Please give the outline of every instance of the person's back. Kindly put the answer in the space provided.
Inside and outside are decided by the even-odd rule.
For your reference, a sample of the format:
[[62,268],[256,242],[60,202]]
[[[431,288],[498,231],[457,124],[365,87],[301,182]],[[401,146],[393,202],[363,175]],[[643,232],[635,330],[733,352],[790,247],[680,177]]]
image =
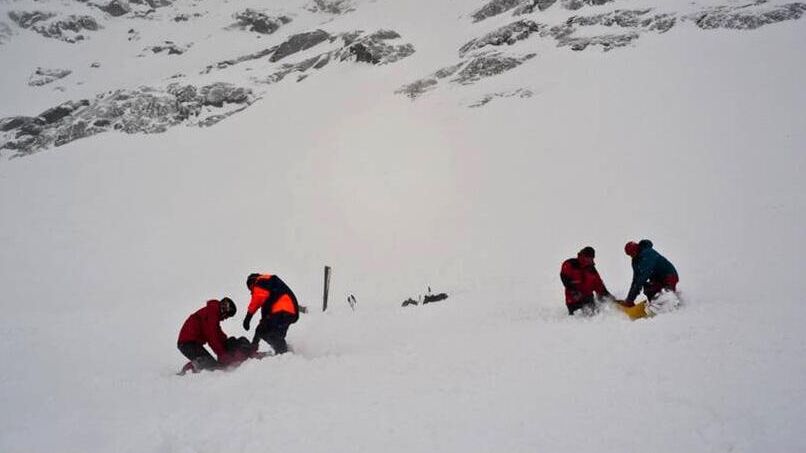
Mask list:
[[676,268],[671,262],[654,249],[653,243],[646,238],[637,243],[629,241],[625,246],[625,253],[632,257],[633,280],[627,298],[625,302],[630,303],[634,301],[643,287],[646,296],[650,300],[663,289],[675,290],[679,279]]

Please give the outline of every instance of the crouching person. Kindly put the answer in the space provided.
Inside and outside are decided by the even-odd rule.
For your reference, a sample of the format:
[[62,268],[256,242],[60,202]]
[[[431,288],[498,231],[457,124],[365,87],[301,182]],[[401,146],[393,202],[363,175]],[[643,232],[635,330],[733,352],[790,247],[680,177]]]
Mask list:
[[249,330],[252,317],[259,309],[261,313],[261,318],[252,341],[252,347],[256,352],[261,339],[267,342],[272,348],[276,354],[282,354],[288,352],[288,346],[285,339],[289,326],[298,320],[300,309],[296,297],[290,288],[276,275],[252,273],[248,277],[246,283],[252,297],[243,324],[245,330]]
[[[220,322],[235,315],[236,307],[233,301],[227,296],[220,300],[209,300],[206,305],[189,316],[181,328],[178,339],[177,346],[179,351],[191,361],[181,370],[180,375],[189,370],[196,372],[203,370],[211,370],[223,368],[231,364],[242,361],[238,346],[239,340],[232,337],[228,338],[221,329]],[[208,344],[217,357],[217,361],[203,345]]]
[[589,246],[579,251],[576,258],[571,258],[562,263],[560,276],[565,289],[566,305],[570,316],[579,310],[586,314],[593,314],[596,310],[594,293],[600,298],[612,299],[612,295],[607,290],[594,264],[595,250]]

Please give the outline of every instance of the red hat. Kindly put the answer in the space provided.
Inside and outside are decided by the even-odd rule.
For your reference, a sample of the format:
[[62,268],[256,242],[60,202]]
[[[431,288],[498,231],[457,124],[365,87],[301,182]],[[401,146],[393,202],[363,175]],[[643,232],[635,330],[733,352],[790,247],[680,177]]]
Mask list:
[[632,257],[635,257],[639,252],[639,246],[636,242],[632,241],[626,243],[624,249],[626,254]]

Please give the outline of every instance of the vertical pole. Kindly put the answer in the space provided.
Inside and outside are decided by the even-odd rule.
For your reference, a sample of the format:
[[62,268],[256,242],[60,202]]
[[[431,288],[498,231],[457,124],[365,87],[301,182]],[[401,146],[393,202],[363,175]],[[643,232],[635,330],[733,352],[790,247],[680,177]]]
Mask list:
[[328,298],[330,279],[331,270],[330,266],[324,266],[324,279],[323,302],[323,313],[327,308]]

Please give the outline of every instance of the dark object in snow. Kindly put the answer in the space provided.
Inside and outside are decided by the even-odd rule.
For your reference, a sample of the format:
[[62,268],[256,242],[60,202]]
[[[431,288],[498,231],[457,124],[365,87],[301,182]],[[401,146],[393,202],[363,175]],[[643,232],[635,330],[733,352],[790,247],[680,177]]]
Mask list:
[[405,307],[409,305],[413,305],[417,306],[419,304],[418,301],[415,300],[411,298],[407,298],[402,304],[402,307]]
[[423,305],[444,300],[448,298],[448,294],[444,293],[439,293],[437,294],[429,294],[424,296],[423,299]]

